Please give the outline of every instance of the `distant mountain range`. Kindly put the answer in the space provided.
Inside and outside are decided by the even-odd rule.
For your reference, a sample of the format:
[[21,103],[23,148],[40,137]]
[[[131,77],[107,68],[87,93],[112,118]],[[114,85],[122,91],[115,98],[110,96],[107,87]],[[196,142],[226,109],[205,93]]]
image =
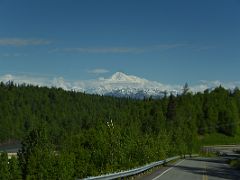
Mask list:
[[[44,76],[24,75],[14,75],[10,74],[0,75],[0,81],[5,82],[12,81],[17,84],[30,84],[40,86],[63,88],[65,90],[73,90],[81,92],[85,92],[91,94],[95,94],[112,96],[121,97],[128,97],[142,99],[145,97],[162,98],[165,94],[168,95],[172,94],[176,95],[182,93],[183,85],[168,85],[131,75],[126,74],[121,72],[117,72],[108,78],[101,78],[90,80],[79,80],[73,81],[67,80],[62,77],[55,77],[53,78]],[[233,89],[236,87],[240,87],[240,81],[233,82],[223,83],[219,81],[200,81],[200,84],[195,85],[190,87],[190,91],[195,92],[202,92],[207,89],[213,89],[220,85],[228,89]]]

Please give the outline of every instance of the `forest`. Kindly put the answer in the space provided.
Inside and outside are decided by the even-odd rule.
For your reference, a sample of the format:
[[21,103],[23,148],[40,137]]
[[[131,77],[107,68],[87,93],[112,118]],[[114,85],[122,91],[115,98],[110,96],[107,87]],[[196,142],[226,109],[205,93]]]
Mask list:
[[107,96],[93,95],[72,91],[65,91],[60,88],[54,88],[41,87],[23,84],[18,86],[12,82],[0,83],[0,144],[10,144],[20,141],[22,145],[17,157],[9,160],[6,153],[0,153],[0,179],[70,179],[81,178],[129,169],[176,155],[192,154],[198,152],[203,143],[202,139],[212,134],[220,134],[230,138],[238,137],[240,132],[239,126],[240,104],[240,91],[237,87],[233,90],[227,90],[220,86],[216,88],[193,94],[189,90],[187,86],[183,86],[183,94],[166,96],[160,99],[146,98],[142,100],[127,98],[118,98]]

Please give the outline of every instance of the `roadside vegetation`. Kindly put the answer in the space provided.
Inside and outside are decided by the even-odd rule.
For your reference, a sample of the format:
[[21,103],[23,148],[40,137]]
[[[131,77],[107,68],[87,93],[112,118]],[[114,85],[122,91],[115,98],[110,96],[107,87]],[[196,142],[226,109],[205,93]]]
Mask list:
[[200,143],[203,145],[226,145],[239,144],[240,140],[240,135],[238,132],[233,136],[231,136],[219,133],[206,134],[203,136],[199,136]]
[[139,166],[175,155],[191,154],[199,151],[201,145],[224,144],[239,142],[240,137],[239,133],[240,91],[236,88],[233,92],[220,87],[211,91],[207,90],[203,93],[191,94],[185,84],[183,94],[178,96],[166,96],[161,99],[156,100],[149,98],[142,100],[123,98],[106,97],[97,95],[90,95],[83,93],[63,90],[58,88],[37,87],[26,85],[14,85],[11,81],[6,84],[0,83],[0,143],[22,142],[22,148],[18,153],[18,157],[8,162],[6,154],[2,152],[0,163],[0,179],[69,179],[80,178],[128,169]]

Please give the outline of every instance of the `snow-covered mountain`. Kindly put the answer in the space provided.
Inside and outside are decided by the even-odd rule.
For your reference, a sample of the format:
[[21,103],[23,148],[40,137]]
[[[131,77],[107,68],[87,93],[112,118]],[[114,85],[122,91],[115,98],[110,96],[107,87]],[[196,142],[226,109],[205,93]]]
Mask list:
[[109,78],[103,79],[105,78],[101,78],[97,81],[90,83],[86,86],[85,91],[88,93],[107,95],[121,97],[126,97],[139,98],[141,99],[145,97],[150,97],[151,95],[154,99],[155,98],[163,97],[165,93],[169,94],[171,93],[176,94],[180,93],[180,89],[177,85],[174,90],[172,86],[164,85],[160,83],[154,81],[150,81],[142,78],[136,77],[138,76],[127,75],[121,72],[117,72],[114,74]]
[[[0,82],[5,82],[12,81],[16,84],[30,84],[40,86],[54,87],[58,87],[62,88],[66,90],[72,90],[94,94],[107,95],[111,96],[124,97],[140,98],[149,97],[158,98],[164,96],[166,92],[167,95],[172,94],[176,95],[181,93],[183,85],[168,85],[131,75],[128,75],[121,72],[117,72],[108,78],[101,78],[90,80],[79,80],[73,81],[67,80],[61,77],[49,77],[45,76],[25,75],[14,75],[10,74],[0,75]],[[240,87],[240,81],[223,83],[219,81],[202,81],[198,84],[190,87],[190,91],[195,92],[202,92],[207,89],[212,89],[220,85],[228,89],[233,89],[236,87]]]

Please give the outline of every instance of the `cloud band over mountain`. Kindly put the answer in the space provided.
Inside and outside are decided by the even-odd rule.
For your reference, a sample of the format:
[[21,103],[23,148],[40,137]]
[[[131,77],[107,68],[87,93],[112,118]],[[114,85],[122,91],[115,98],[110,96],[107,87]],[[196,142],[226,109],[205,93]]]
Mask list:
[[[38,86],[42,86],[62,88],[65,90],[73,90],[81,92],[85,92],[93,94],[110,95],[114,95],[114,93],[130,96],[140,92],[144,93],[150,96],[156,96],[161,93],[165,91],[169,93],[172,92],[177,94],[182,92],[183,85],[169,85],[160,83],[155,81],[150,81],[136,76],[128,75],[118,72],[107,78],[102,78],[90,80],[77,80],[75,81],[67,80],[62,77],[45,77],[25,75],[18,75],[6,74],[0,76],[0,81],[5,83],[12,80],[16,84],[30,84]],[[223,83],[219,81],[201,81],[199,85],[190,86],[190,90],[195,93],[196,92],[202,92],[207,89],[211,89],[217,87],[221,85],[227,89],[233,89],[236,87],[240,87],[240,82],[233,82]]]

